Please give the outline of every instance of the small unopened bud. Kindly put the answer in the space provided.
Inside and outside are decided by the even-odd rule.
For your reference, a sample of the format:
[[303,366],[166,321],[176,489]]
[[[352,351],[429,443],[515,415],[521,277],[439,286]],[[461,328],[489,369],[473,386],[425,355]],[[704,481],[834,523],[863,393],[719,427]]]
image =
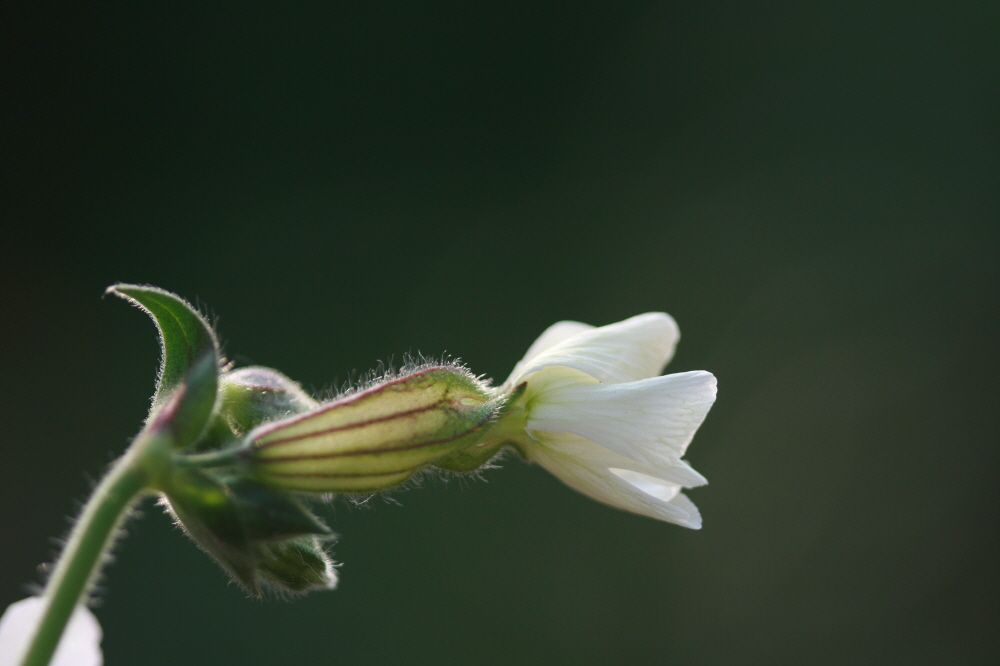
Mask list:
[[194,468],[181,468],[176,470],[167,490],[167,507],[187,534],[253,596],[260,596],[262,585],[266,584],[284,592],[303,592],[313,589],[332,589],[336,584],[336,573],[319,540],[314,535],[330,536],[330,530],[294,497],[282,491],[245,480],[226,482]]
[[296,416],[261,426],[248,435],[244,452],[251,475],[264,483],[289,490],[320,492],[372,491],[393,486],[404,481],[419,469],[475,444],[486,426],[504,408],[509,396],[494,392],[463,369],[451,366],[434,366],[378,385]]
[[256,366],[243,368],[225,374],[220,381],[221,404],[220,413],[234,432],[240,436],[263,423],[307,411],[317,407],[318,403],[302,389],[300,385],[278,371],[270,368]]
[[314,537],[303,537],[278,542],[262,553],[256,567],[257,574],[266,582],[279,589],[296,593],[302,593],[320,589],[332,589],[336,587],[337,577],[333,564],[323,549],[318,539]]

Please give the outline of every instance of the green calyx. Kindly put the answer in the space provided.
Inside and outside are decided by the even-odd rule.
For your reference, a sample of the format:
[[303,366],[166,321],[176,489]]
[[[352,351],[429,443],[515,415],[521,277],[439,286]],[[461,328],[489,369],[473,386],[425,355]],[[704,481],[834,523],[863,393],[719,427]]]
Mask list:
[[432,465],[467,472],[486,462],[496,450],[485,452],[474,448],[492,423],[516,395],[496,393],[459,366],[432,366],[388,381],[298,415],[257,428],[244,441],[248,473],[265,484],[290,490],[325,493],[371,491],[398,485],[425,466]]
[[456,472],[472,472],[486,465],[506,445],[516,445],[518,439],[524,436],[524,413],[522,401],[527,385],[521,384],[509,392],[500,394],[500,406],[494,417],[484,429],[476,443],[434,461],[433,466],[444,470]]

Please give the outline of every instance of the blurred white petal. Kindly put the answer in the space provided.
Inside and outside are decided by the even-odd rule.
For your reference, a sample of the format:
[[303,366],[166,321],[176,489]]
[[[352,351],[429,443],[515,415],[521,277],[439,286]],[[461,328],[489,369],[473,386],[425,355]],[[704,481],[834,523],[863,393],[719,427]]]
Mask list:
[[[101,628],[95,616],[84,605],[78,605],[72,614],[49,666],[102,666],[103,660],[100,645],[102,634]],[[39,621],[44,607],[44,600],[40,597],[31,597],[11,604],[0,618],[0,666],[18,666]]]
[[638,465],[585,439],[565,434],[538,433],[538,443],[530,448],[531,457],[573,489],[614,507],[694,529],[701,529],[701,519],[697,509],[681,492],[682,485],[661,478],[672,473],[667,467],[657,470]]
[[[515,382],[533,372],[549,366],[565,366],[579,370],[607,384],[628,382],[659,375],[672,356],[679,337],[677,325],[671,317],[664,313],[647,313],[613,324],[597,328],[579,328],[586,325],[571,322],[562,322],[551,328],[534,344],[508,381]],[[549,342],[572,331],[568,324],[575,324],[578,331],[555,344]]]
[[711,373],[699,371],[660,376],[623,384],[606,385],[587,381],[577,373],[548,368],[529,377],[528,417],[527,428],[532,431],[569,432],[597,443],[630,459],[653,466],[679,461],[715,400],[716,380]]

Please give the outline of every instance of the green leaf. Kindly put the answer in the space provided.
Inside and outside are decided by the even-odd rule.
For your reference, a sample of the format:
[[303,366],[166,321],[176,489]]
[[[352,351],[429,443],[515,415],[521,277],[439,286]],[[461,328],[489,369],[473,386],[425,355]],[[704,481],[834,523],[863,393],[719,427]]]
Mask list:
[[[109,287],[107,292],[123,298],[150,315],[157,326],[160,338],[162,355],[156,390],[150,414],[150,421],[170,402],[169,427],[174,436],[177,448],[182,448],[194,443],[204,431],[215,408],[218,391],[218,378],[220,362],[219,346],[215,333],[202,315],[191,305],[176,295],[156,287],[122,284]],[[184,392],[175,396],[178,391]]]

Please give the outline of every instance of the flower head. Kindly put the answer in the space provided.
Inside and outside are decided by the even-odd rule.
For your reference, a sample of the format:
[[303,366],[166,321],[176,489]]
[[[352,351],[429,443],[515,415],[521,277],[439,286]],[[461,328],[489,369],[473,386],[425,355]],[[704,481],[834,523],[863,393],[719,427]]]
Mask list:
[[547,329],[535,342],[504,385],[508,388],[526,385],[519,404],[509,412],[500,429],[525,457],[538,463],[574,489],[612,506],[695,529],[702,527],[698,509],[680,490],[706,484],[706,479],[681,459],[716,397],[716,379],[710,372],[698,371],[659,376],[672,355],[680,334],[673,319],[664,313],[647,313],[599,329],[579,322],[560,322]]

